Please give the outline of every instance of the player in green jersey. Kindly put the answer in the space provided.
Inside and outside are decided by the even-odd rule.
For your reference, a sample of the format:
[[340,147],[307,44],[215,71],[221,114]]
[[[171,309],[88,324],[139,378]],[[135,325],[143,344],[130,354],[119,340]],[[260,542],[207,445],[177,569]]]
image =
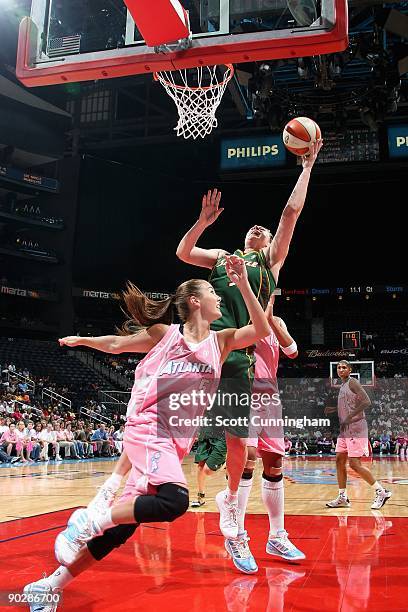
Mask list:
[[[287,256],[297,220],[304,206],[311,171],[323,142],[319,141],[312,146],[309,156],[302,158],[302,172],[282,213],[278,227],[274,236],[267,228],[257,225],[250,228],[245,237],[244,250],[234,252],[243,257],[246,263],[250,285],[261,303],[266,307],[270,295],[276,286],[281,268]],[[225,270],[225,256],[227,252],[221,248],[205,249],[195,246],[198,240],[207,227],[216,221],[224,209],[219,207],[221,197],[221,193],[215,189],[203,196],[202,208],[199,218],[182,239],[177,249],[177,256],[184,262],[213,270],[209,279],[217,293],[222,299],[221,304],[222,316],[216,323],[216,330],[231,326],[238,327],[248,324],[248,314],[236,288],[228,279]],[[247,449],[245,439],[247,435],[246,427],[239,424],[234,428],[226,427],[228,490],[217,495],[217,504],[220,510],[220,528],[225,538],[235,538],[238,532],[237,509],[237,498],[239,484],[247,459]],[[233,352],[223,365],[222,378],[227,383],[219,386],[222,392],[230,390],[240,394],[250,391],[254,363],[253,350],[250,348]],[[230,408],[230,417],[235,413],[243,416],[243,405]],[[248,417],[250,406],[246,406]]]

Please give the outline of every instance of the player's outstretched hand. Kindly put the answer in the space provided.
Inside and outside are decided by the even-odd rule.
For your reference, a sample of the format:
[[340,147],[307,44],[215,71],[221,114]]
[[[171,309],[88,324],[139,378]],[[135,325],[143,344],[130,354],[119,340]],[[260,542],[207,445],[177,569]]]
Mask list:
[[67,336],[69,337],[60,338],[58,341],[61,347],[62,346],[74,347],[81,344],[81,338],[78,336]]
[[225,267],[227,275],[231,282],[235,283],[239,287],[248,282],[247,272],[246,267],[244,260],[240,257],[235,255],[225,255],[226,262]]
[[310,148],[310,152],[307,156],[303,156],[302,159],[302,163],[303,169],[311,169],[313,166],[315,162],[319,152],[323,145],[323,140],[317,140]]
[[203,195],[202,203],[202,207],[199,219],[199,221],[207,227],[216,221],[224,209],[219,207],[220,202],[221,198],[221,192],[216,189],[208,190],[208,193]]

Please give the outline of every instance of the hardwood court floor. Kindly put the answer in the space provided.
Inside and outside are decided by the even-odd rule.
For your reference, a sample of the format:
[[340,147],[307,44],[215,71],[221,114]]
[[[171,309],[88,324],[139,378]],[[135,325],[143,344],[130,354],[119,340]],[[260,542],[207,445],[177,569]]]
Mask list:
[[[112,471],[114,463],[110,460],[70,461],[59,463],[38,464],[23,466],[1,467],[0,472],[0,522],[86,505],[95,493],[97,488]],[[285,513],[289,515],[330,515],[333,511],[325,507],[325,502],[335,497],[337,493],[335,458],[317,457],[285,458],[284,470],[285,476]],[[393,496],[382,509],[384,516],[408,517],[408,461],[385,457],[367,464],[379,480],[393,491]],[[373,498],[373,491],[350,470],[349,475],[348,492],[353,507],[338,511],[349,516],[371,516],[370,506]],[[221,470],[207,479],[207,503],[197,512],[215,512],[214,495],[225,486],[225,471]],[[248,509],[250,513],[264,514],[260,491],[261,468],[258,464]],[[190,498],[194,498],[196,491],[196,467],[191,456],[185,460],[183,467],[190,487]]]
[[[258,574],[245,575],[238,572],[226,553],[212,499],[199,511],[187,513],[173,524],[163,523],[142,525],[127,543],[72,582],[66,589],[57,612],[124,612],[135,610],[178,612],[287,612],[348,612],[392,610],[398,612],[407,611],[408,587],[406,576],[408,529],[407,513],[408,463],[395,459],[374,461],[373,471],[395,493],[382,512],[369,510],[373,493],[355,477],[350,482],[349,490],[354,507],[344,510],[328,510],[323,503],[337,494],[334,460],[318,458],[286,459],[286,527],[292,540],[306,555],[306,560],[294,565],[266,554],[265,545],[269,526],[260,501],[258,468],[246,527],[251,538],[250,546],[259,566]],[[0,576],[0,609],[11,612],[29,608],[7,605],[7,591],[21,592],[25,584],[55,570],[57,565],[53,555],[53,544],[57,533],[63,529],[74,507],[87,503],[113,466],[110,460],[0,468],[0,553],[2,561]],[[224,473],[214,475],[208,489],[210,498],[225,484]],[[189,481],[194,481],[195,468],[190,457],[184,465]]]

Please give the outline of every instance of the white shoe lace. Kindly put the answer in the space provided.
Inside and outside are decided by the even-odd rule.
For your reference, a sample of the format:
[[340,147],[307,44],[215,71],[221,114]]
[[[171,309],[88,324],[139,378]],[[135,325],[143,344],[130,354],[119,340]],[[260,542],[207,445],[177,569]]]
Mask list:
[[233,553],[234,557],[242,559],[247,559],[251,557],[251,554],[248,543],[250,538],[245,536],[235,540],[229,540],[229,544]]
[[375,499],[374,500],[374,504],[378,504],[381,500],[382,501],[384,495],[382,491],[381,490],[377,490],[379,491],[376,491]]
[[278,550],[283,551],[294,548],[294,546],[288,539],[288,534],[286,530],[279,530],[277,535],[271,539],[273,543],[273,544]]
[[231,527],[236,527],[238,524],[238,516],[239,510],[237,504],[232,504],[226,501],[225,502],[224,501],[225,505],[226,512],[223,518],[224,518],[223,522],[226,526]]
[[106,507],[109,507],[115,496],[115,492],[110,489],[106,488],[101,488],[98,492],[94,499],[89,503],[88,508],[95,512],[99,513],[105,511]]
[[74,553],[78,553],[81,549],[88,541],[94,537],[94,532],[89,524],[81,530],[78,534],[73,541],[67,540],[67,544],[71,549]]

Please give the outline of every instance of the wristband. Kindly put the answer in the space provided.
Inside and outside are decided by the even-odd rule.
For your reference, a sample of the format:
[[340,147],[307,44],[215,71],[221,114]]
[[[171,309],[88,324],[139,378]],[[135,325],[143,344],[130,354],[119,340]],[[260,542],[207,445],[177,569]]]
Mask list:
[[293,341],[289,346],[285,347],[281,347],[282,350],[284,354],[288,356],[292,355],[297,352],[297,345],[295,341]]

